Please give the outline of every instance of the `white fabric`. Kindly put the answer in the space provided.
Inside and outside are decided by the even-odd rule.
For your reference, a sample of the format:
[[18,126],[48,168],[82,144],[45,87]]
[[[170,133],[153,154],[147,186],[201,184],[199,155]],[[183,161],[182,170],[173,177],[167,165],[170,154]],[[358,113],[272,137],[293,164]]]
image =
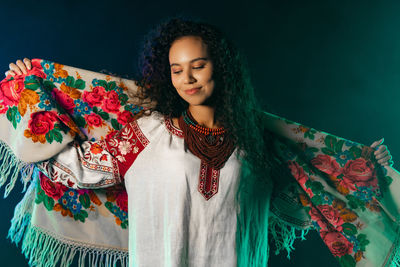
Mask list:
[[197,189],[198,185],[201,161],[189,151],[184,149],[184,139],[170,132],[166,126],[164,116],[159,113],[154,112],[148,117],[144,116],[137,121],[140,128],[150,142],[139,155],[125,175],[125,183],[128,194],[129,234],[129,266],[151,267],[166,266],[184,266],[207,267],[212,266],[225,267],[233,267],[237,265],[235,245],[236,231],[236,217],[237,207],[235,199],[240,169],[240,162],[236,156],[237,150],[233,153],[220,172],[219,187],[218,193],[207,201]]

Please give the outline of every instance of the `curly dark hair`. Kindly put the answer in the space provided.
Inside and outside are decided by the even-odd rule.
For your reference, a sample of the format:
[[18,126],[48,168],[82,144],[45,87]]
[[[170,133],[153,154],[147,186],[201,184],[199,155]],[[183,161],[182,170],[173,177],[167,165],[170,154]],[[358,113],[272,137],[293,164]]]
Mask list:
[[251,84],[246,60],[230,40],[218,29],[214,26],[203,22],[198,22],[179,17],[175,17],[160,24],[145,37],[144,46],[139,62],[140,77],[136,80],[142,98],[150,99],[157,104],[151,109],[172,117],[179,117],[188,107],[188,103],[181,98],[172,84],[169,60],[169,49],[174,41],[185,36],[199,36],[207,46],[208,54],[214,66],[213,77],[215,84],[215,88],[209,104],[215,107],[215,120],[229,130],[238,148],[246,152],[248,161],[255,163],[265,171],[266,162],[268,166],[268,154],[264,147],[264,140],[268,141],[268,136],[261,130],[259,119],[260,112],[254,94],[254,90]]
[[238,215],[238,229],[237,233],[239,266],[265,266],[268,258],[268,232],[269,194],[272,190],[273,183],[272,178],[279,177],[276,173],[279,169],[273,151],[273,142],[274,138],[271,132],[265,129],[263,122],[263,113],[256,100],[250,78],[247,61],[239,52],[233,43],[216,27],[207,23],[186,19],[182,17],[174,17],[160,24],[145,37],[143,50],[139,60],[139,68],[141,72],[135,80],[138,87],[137,97],[145,102],[149,100],[154,101],[149,113],[156,111],[171,117],[179,117],[183,111],[188,108],[188,103],[181,98],[172,84],[169,60],[169,50],[174,41],[185,36],[198,36],[206,44],[209,56],[213,64],[213,76],[215,87],[209,103],[206,104],[215,107],[215,120],[229,131],[239,151],[238,156],[243,164],[239,188],[236,196],[242,212]]

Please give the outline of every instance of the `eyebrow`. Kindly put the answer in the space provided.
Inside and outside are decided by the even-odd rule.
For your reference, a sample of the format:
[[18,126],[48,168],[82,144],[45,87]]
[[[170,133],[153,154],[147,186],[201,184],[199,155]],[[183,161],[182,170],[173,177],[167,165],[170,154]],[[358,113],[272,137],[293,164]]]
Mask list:
[[[190,63],[192,63],[199,60],[206,60],[207,62],[208,58],[204,57],[198,57],[200,58],[196,58],[190,61]],[[175,63],[174,63],[169,66],[171,67],[175,65],[179,66],[181,64]]]

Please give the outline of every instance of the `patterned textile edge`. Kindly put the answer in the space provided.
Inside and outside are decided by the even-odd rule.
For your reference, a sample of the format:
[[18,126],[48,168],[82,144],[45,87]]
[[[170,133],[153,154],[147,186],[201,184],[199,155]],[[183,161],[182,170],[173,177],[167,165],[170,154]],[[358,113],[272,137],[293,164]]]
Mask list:
[[278,218],[272,213],[269,219],[269,223],[268,227],[275,245],[275,255],[277,255],[283,250],[287,250],[287,258],[290,259],[290,254],[294,249],[293,245],[296,239],[306,240],[305,236],[309,233],[309,229],[304,229],[297,226],[291,225]]
[[21,247],[21,251],[29,261],[29,266],[54,266],[59,264],[62,267],[71,265],[76,253],[78,253],[78,267],[85,267],[85,261],[88,256],[89,266],[117,266],[118,260],[121,266],[128,266],[128,251],[115,250],[103,248],[66,239],[32,224],[31,220],[33,207],[35,202],[36,187],[39,180],[38,172],[33,172],[31,182],[21,202],[16,206],[7,238],[8,238],[17,245],[22,241]]
[[25,163],[19,160],[14,154],[11,150],[6,143],[0,140],[0,159],[8,164],[0,164],[0,188],[6,183],[7,179],[10,179],[5,188],[4,198],[6,198],[14,187],[17,179],[20,173],[22,176],[22,180],[24,184],[24,188],[23,193],[26,189],[26,187],[34,169],[34,165],[29,163]]
[[56,266],[59,261],[62,267],[66,267],[71,265],[76,253],[79,253],[78,264],[79,267],[84,267],[87,256],[89,259],[89,266],[116,266],[118,261],[120,262],[121,266],[128,266],[128,251],[124,252],[119,250],[104,249],[86,244],[60,238],[53,234],[42,230],[41,228],[31,225],[27,227],[22,246],[22,251],[27,258],[29,258],[29,266]]

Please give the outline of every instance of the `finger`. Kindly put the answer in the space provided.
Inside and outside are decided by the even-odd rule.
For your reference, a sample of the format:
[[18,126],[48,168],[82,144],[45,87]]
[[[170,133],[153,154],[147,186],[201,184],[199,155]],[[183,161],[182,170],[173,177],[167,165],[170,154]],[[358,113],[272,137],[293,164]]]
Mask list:
[[382,153],[386,150],[387,150],[387,146],[383,145],[382,145],[378,147],[374,153],[375,156]]
[[14,72],[10,70],[4,73],[6,74],[4,75],[9,76],[7,75],[15,76],[16,75],[15,72]]
[[387,166],[391,166],[390,167],[394,165],[394,162],[391,160],[387,162],[381,165]]
[[31,70],[32,67],[30,59],[26,58],[24,58],[23,61],[27,67],[28,70]]
[[10,70],[12,70],[18,75],[22,75],[22,73],[18,66],[16,64],[12,63],[10,63],[9,66]]
[[379,162],[377,163],[382,164],[391,160],[393,158],[390,156],[386,156],[386,157],[377,161]]
[[372,143],[371,146],[373,148],[374,148],[379,145],[383,143],[384,142],[384,138],[381,139]]
[[21,60],[17,60],[16,63],[19,68],[20,68],[23,73],[23,74],[27,74],[27,69],[25,65]]
[[384,152],[379,154],[375,156],[376,160],[382,159],[383,158],[388,155],[390,156],[390,154],[388,150],[384,151]]

